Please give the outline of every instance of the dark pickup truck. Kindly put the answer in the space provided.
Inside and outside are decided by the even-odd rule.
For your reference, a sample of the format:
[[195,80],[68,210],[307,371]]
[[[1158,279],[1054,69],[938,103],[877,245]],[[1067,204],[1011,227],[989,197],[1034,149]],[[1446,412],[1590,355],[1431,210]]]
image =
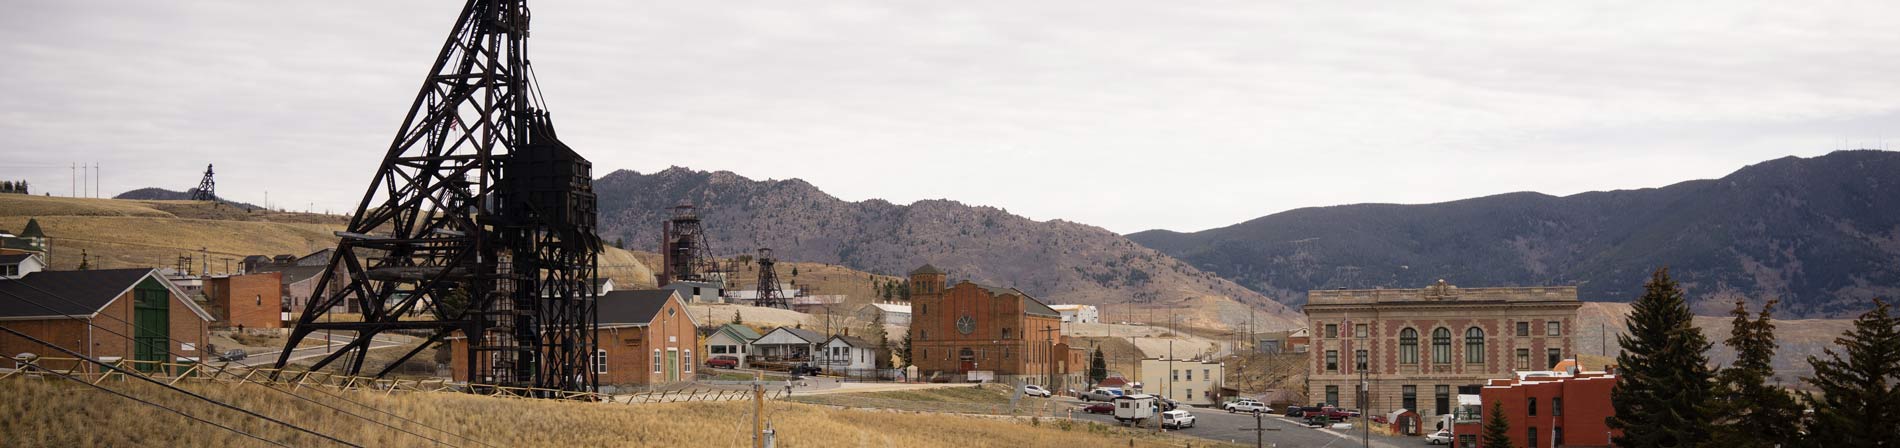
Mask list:
[[1311,424],[1317,422],[1322,416],[1329,422],[1336,422],[1348,420],[1357,414],[1331,406],[1325,407],[1306,407],[1302,409],[1301,415],[1297,416],[1305,419],[1307,423]]

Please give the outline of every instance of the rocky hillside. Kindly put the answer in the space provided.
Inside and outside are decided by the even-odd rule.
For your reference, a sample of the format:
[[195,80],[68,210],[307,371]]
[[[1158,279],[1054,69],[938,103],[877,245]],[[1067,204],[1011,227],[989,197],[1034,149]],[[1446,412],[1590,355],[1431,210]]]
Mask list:
[[1847,317],[1869,308],[1871,297],[1900,297],[1900,193],[1900,153],[1862,150],[1837,152],[1817,158],[1783,158],[1748,166],[1720,179],[1690,181],[1659,188],[1584,193],[1562,197],[1533,193],[1516,193],[1426,205],[1365,204],[1299,209],[1266,216],[1228,227],[1192,233],[1157,230],[1128,235],[1131,239],[1292,305],[1302,304],[1306,290],[1342,287],[1418,287],[1441,278],[1465,286],[1577,284],[1587,301],[1630,301],[1639,295],[1646,274],[1667,265],[1696,301],[1699,314],[1721,314],[1739,297],[1758,303],[1766,297],[1782,297],[1782,312],[1791,317]]
[[718,256],[736,256],[770,246],[780,259],[835,264],[873,273],[899,275],[928,262],[949,271],[953,279],[1015,287],[1053,303],[1117,304],[1134,302],[1134,307],[1180,306],[1190,325],[1233,327],[1246,320],[1248,306],[1261,310],[1257,325],[1280,327],[1291,325],[1294,312],[1266,296],[1202,271],[1101,228],[1057,220],[1038,223],[1000,209],[932,199],[902,206],[881,200],[843,202],[798,179],[754,181],[729,172],[705,172],[676,167],[648,175],[622,169],[594,182],[600,199],[602,237],[610,242],[621,238],[630,249],[653,250],[660,239],[661,224],[673,206],[687,201],[698,207]]

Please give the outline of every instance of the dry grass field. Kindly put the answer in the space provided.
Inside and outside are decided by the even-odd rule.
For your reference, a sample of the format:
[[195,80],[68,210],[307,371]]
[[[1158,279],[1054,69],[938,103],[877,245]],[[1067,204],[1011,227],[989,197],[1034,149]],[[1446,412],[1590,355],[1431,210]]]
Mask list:
[[[751,403],[604,404],[496,398],[449,393],[409,393],[386,395],[353,392],[344,394],[352,400],[498,447],[748,447]],[[1204,441],[1128,431],[1104,425],[1053,419],[985,418],[852,409],[778,402],[767,404],[766,417],[777,431],[779,447],[957,447],[1130,446],[1144,447],[1225,446]],[[31,447],[106,446],[258,446],[262,443],[65,381],[11,380],[0,382],[0,432],[6,435],[8,446]],[[189,389],[364,446],[389,447],[483,446],[316,394],[306,396],[443,441],[438,444],[254,386],[192,384]],[[111,387],[293,446],[335,446],[312,436],[239,417],[237,413],[144,385],[117,383]]]

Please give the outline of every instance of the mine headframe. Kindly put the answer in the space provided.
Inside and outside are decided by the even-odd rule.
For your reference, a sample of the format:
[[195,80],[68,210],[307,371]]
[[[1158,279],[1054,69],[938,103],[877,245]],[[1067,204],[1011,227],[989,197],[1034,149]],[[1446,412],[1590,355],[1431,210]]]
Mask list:
[[[595,230],[597,201],[591,188],[591,164],[558,139],[539,96],[525,51],[530,16],[523,0],[469,0],[466,5],[346,230],[338,233],[338,247],[275,365],[285,367],[292,349],[316,331],[351,333],[355,338],[311,367],[319,370],[339,360],[345,374],[361,374],[371,342],[379,335],[401,333],[424,340],[374,375],[381,377],[427,348],[449,339],[472,389],[499,385],[565,391],[594,390],[599,383],[589,361],[594,350],[596,254],[601,249]],[[358,319],[336,319],[331,314],[349,304],[362,311]]]
[[775,260],[772,255],[772,250],[768,248],[760,248],[756,260],[759,270],[755,305],[763,307],[784,308],[789,308],[789,304],[781,288],[775,270]]
[[200,183],[199,186],[191,190],[191,200],[198,201],[216,201],[214,174],[212,164],[208,164]]
[[724,276],[732,271],[714,257],[708,241],[709,237],[694,206],[689,204],[681,204],[672,208],[672,215],[663,223],[662,242],[663,268],[658,280],[661,287],[674,281],[691,281],[696,282],[725,281]]

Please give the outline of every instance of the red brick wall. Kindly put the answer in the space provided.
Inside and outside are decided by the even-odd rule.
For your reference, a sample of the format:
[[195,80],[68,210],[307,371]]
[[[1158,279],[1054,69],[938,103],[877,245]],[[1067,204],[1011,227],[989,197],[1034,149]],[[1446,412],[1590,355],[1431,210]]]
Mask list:
[[[132,292],[127,292],[104,308],[99,316],[90,320],[91,326],[80,320],[60,318],[56,319],[0,322],[10,328],[92,357],[117,357],[129,359],[133,356],[131,338],[134,334],[130,317],[134,299]],[[168,361],[178,356],[206,359],[209,324],[186,307],[184,298],[169,294],[170,340],[167,348],[173,353],[167,356]],[[10,358],[23,352],[30,352],[43,357],[65,358],[70,356],[10,334],[0,334],[0,355]],[[191,344],[188,350],[181,344]],[[49,363],[48,367],[61,367]]]
[[214,324],[220,327],[267,328],[282,328],[281,315],[283,297],[282,272],[265,273],[206,279],[205,292],[209,302],[224,314],[220,321]]
[[[943,295],[913,295],[913,313],[910,333],[916,358],[913,362],[923,372],[943,372],[958,373],[964,370],[957,352],[966,347],[974,352],[977,370],[993,371],[1000,375],[1040,375],[1045,373],[1047,359],[1051,359],[1049,342],[1062,342],[1056,332],[1036,331],[1045,327],[1060,328],[1060,318],[1024,315],[1025,299],[1011,294],[1000,300],[986,289],[971,283],[961,283],[946,289]],[[975,329],[968,336],[957,331],[955,321],[967,312],[975,321]],[[1003,338],[1003,329],[1009,329],[1009,338]]]
[[[1604,420],[1615,413],[1610,402],[1610,392],[1616,382],[1613,378],[1573,379],[1518,384],[1508,387],[1486,387],[1481,392],[1484,419],[1490,419],[1491,406],[1501,405],[1510,428],[1513,446],[1527,446],[1528,428],[1537,427],[1537,447],[1550,446],[1554,428],[1562,428],[1564,438],[1562,446],[1608,446],[1612,432]],[[1557,397],[1562,399],[1562,415],[1554,415],[1552,403]],[[1529,398],[1536,398],[1537,416],[1529,415]]]
[[[700,346],[696,327],[687,315],[687,311],[679,301],[670,301],[647,326],[597,329],[599,349],[607,350],[607,371],[600,375],[599,382],[603,385],[629,385],[644,386],[664,383],[667,376],[662,368],[656,369],[652,361],[653,349],[661,349],[661,363],[665,364],[665,354],[669,351],[680,353],[676,376],[679,381],[691,381],[704,361],[704,351]],[[467,382],[466,361],[466,339],[458,338],[451,341],[451,365],[454,380]],[[692,356],[689,364],[686,356],[689,352]]]

